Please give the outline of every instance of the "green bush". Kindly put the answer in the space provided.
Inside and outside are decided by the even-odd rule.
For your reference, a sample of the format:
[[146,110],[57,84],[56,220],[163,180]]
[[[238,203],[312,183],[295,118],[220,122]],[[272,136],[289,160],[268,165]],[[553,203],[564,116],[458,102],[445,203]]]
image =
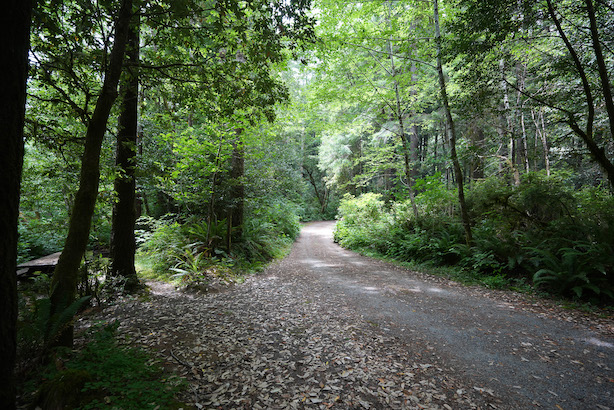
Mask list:
[[19,222],[18,262],[21,263],[29,260],[48,255],[61,250],[64,244],[66,229],[58,229],[58,221],[43,217],[34,217],[32,218],[21,218]]
[[384,204],[381,194],[369,193],[365,193],[357,198],[349,194],[345,194],[341,201],[339,209],[339,215],[348,226],[368,226],[369,224],[379,222],[384,212]]
[[293,202],[279,198],[263,204],[251,204],[247,209],[242,238],[238,244],[239,250],[248,261],[261,263],[282,256],[290,243],[295,240],[300,231],[299,208]]
[[241,251],[248,260],[256,262],[262,262],[270,260],[276,257],[281,256],[280,252],[286,242],[285,237],[276,233],[276,227],[273,223],[261,220],[249,220],[244,224],[243,237],[240,246]]
[[248,209],[246,215],[246,219],[266,222],[272,224],[274,228],[273,232],[278,235],[285,236],[293,240],[297,237],[300,231],[299,214],[299,207],[292,202],[281,198],[270,201],[263,206],[262,204],[256,209]]
[[347,194],[341,200],[338,214],[339,220],[336,225],[334,233],[334,238],[344,246],[351,248],[356,248],[369,247],[375,249],[380,248],[385,241],[383,233],[388,230],[390,217],[385,208],[385,205],[380,194],[366,193],[357,198],[351,195]]
[[418,224],[423,227],[431,227],[436,229],[450,222],[451,218],[454,214],[457,206],[457,193],[456,189],[448,189],[442,178],[441,173],[438,171],[435,175],[415,180],[414,189],[416,193],[415,201],[418,208],[419,219]]
[[564,296],[584,297],[602,299],[614,299],[614,282],[611,278],[614,274],[614,250],[609,244],[596,244],[577,240],[573,247],[562,248],[552,251],[546,249],[534,248],[528,249],[532,255],[531,259],[537,270],[533,276],[533,282],[539,286]]
[[184,248],[189,244],[188,231],[187,227],[180,224],[175,217],[169,215],[158,221],[149,220],[145,221],[141,221],[140,228],[145,228],[138,231],[137,240],[140,244],[139,249],[139,253],[153,261],[152,268],[154,272],[159,274],[168,273],[173,266],[177,263],[177,258],[184,253]]
[[614,197],[604,189],[592,187],[575,190],[566,173],[555,173],[549,176],[542,172],[523,174],[520,186],[512,186],[504,178],[492,177],[474,183],[466,192],[467,203],[473,224],[472,228],[474,240],[471,247],[466,245],[456,203],[456,192],[446,188],[439,175],[418,180],[415,185],[418,219],[409,200],[388,204],[378,194],[364,194],[357,198],[347,195],[342,199],[334,235],[336,241],[348,248],[370,250],[400,261],[412,261],[434,265],[454,265],[467,272],[467,277],[481,282],[490,287],[501,287],[519,282],[524,289],[530,280],[539,288],[558,295],[592,300],[601,303],[612,303],[614,299],[614,237],[611,233],[614,226]]
[[[238,228],[232,228],[230,253],[228,247],[228,224],[226,219],[214,220],[210,224],[203,217],[193,216],[180,222],[180,217],[170,215],[160,220],[149,218],[141,218],[137,225],[137,240],[140,245],[139,256],[150,261],[152,270],[157,277],[166,278],[173,276],[186,282],[203,283],[207,281],[210,274],[227,277],[231,268],[238,272],[244,269],[249,270],[252,264],[259,265],[283,254],[293,240],[298,236],[300,229],[297,208],[292,202],[279,199],[267,203],[258,203],[258,208],[247,201],[244,224],[240,227],[241,235]],[[212,269],[213,265],[221,269]]]
[[21,291],[19,297],[19,314],[17,326],[18,330],[17,335],[17,341],[20,359],[25,362],[38,359],[44,356],[48,352],[49,348],[57,339],[60,335],[68,326],[72,326],[76,314],[84,307],[92,296],[85,296],[78,299],[73,302],[68,306],[61,307],[57,313],[51,314],[51,302],[49,297],[39,295],[29,291]]

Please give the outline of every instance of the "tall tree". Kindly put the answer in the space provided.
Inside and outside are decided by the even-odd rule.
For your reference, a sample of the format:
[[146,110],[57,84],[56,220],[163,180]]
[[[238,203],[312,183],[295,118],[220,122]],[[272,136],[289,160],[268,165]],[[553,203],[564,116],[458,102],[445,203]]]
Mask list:
[[[518,96],[526,103],[545,109],[552,129],[555,124],[564,124],[580,139],[591,158],[602,170],[602,174],[614,188],[614,161],[608,145],[614,138],[614,103],[612,99],[612,54],[602,52],[614,46],[610,28],[614,9],[609,2],[587,0],[580,2],[555,2],[551,0],[532,1],[500,0],[456,0],[453,19],[450,26],[454,35],[451,47],[455,54],[468,60],[478,60],[493,63],[495,59],[505,57],[500,51],[504,47],[514,59],[521,55],[531,56],[519,62],[524,74],[515,80],[508,76],[504,77],[505,86],[516,90]],[[570,134],[561,132],[566,151],[577,150]],[[523,107],[519,104],[516,127],[521,130],[524,117]],[[477,79],[485,88],[491,79]],[[518,65],[510,64],[510,68]]]
[[[319,3],[324,10],[320,28],[324,44],[322,61],[325,89],[334,90],[337,96],[327,95],[329,99],[340,99],[342,105],[354,104],[351,110],[364,119],[370,120],[374,128],[381,128],[380,140],[385,139],[390,145],[394,145],[400,161],[395,165],[403,191],[402,195],[409,197],[415,216],[418,209],[413,199],[413,182],[419,175],[420,170],[418,113],[420,102],[417,93],[424,85],[426,77],[421,76],[427,67],[432,65],[418,59],[429,54],[418,44],[423,42],[420,38],[424,33],[424,23],[429,18],[425,13],[425,8],[408,1],[387,1],[359,2],[348,5],[323,0]],[[388,174],[391,168],[389,163],[387,169],[381,168],[375,178],[379,179],[381,173]],[[346,108],[342,112],[346,117],[350,110]],[[348,123],[353,128],[356,124]]]
[[[69,230],[67,238],[53,275],[51,287],[51,315],[57,315],[70,305],[74,300],[78,279],[79,266],[85,253],[98,192],[100,169],[100,156],[102,143],[111,109],[117,97],[117,89],[122,69],[132,14],[132,0],[123,0],[115,21],[113,46],[105,73],[103,85],[88,126],[85,138],[85,145],[82,161],[79,185],[69,223]],[[57,341],[57,345],[72,346],[73,338],[73,326],[68,326],[62,333]]]
[[120,95],[122,100],[118,123],[116,153],[116,163],[117,173],[114,183],[114,189],[117,195],[113,208],[110,249],[111,275],[124,277],[126,281],[125,288],[132,291],[138,283],[135,267],[135,261],[136,243],[134,231],[136,219],[136,174],[138,121],[139,57],[139,41],[140,19],[138,11],[134,16],[129,32],[124,73],[124,77],[120,87]]
[[[416,204],[413,186],[416,175],[416,163],[418,159],[418,136],[416,124],[411,124],[407,133],[405,121],[406,109],[402,106],[403,102],[399,88],[399,84],[397,80],[398,70],[395,63],[395,59],[391,39],[387,39],[388,57],[390,61],[390,74],[392,78],[395,99],[394,114],[398,122],[398,134],[402,143],[403,151],[406,182],[414,216],[417,220],[419,217],[418,209]],[[411,74],[411,83],[415,82],[416,65],[414,61],[412,61],[410,70]],[[386,22],[390,23],[392,5],[388,1]],[[412,89],[411,94],[415,94],[413,84],[409,86]]]
[[[180,18],[180,23],[164,24],[159,21],[151,21],[151,29],[144,42],[155,46],[143,47],[143,78],[155,73],[155,84],[144,92],[148,94],[158,93],[169,104],[163,104],[170,120],[166,132],[167,139],[176,155],[173,173],[186,169],[187,162],[194,165],[179,178],[187,184],[161,183],[160,187],[182,204],[193,210],[208,208],[209,219],[214,220],[225,217],[234,229],[235,237],[240,236],[244,197],[243,181],[244,157],[241,132],[229,133],[228,128],[249,127],[263,117],[271,121],[275,115],[274,104],[288,98],[287,89],[274,74],[274,65],[283,61],[303,43],[311,40],[313,21],[307,14],[310,1],[285,2],[281,1],[272,2],[259,0],[254,2],[217,2],[212,10],[206,3],[197,13]],[[200,158],[191,158],[190,148],[210,153],[216,160],[207,162],[208,155]],[[228,146],[233,154],[227,156]],[[206,190],[197,188],[206,184]],[[194,181],[197,174],[202,176]]]
[[455,126],[449,105],[445,79],[442,66],[442,55],[441,37],[439,19],[439,15],[438,0],[434,0],[433,5],[434,9],[433,13],[435,29],[435,41],[436,47],[437,69],[439,81],[441,98],[447,120],[449,135],[450,155],[453,165],[458,191],[458,196],[462,222],[464,227],[466,243],[471,246],[472,238],[471,224],[465,200],[464,189],[463,175],[457,153],[456,148],[456,131]]
[[23,135],[28,67],[29,39],[32,5],[30,0],[10,0],[5,3],[0,21],[0,53],[2,57],[0,65],[0,140],[2,147],[0,151],[0,233],[0,306],[0,409],[15,409],[15,385],[14,370],[16,355],[16,324],[18,311],[17,302],[16,271],[20,187],[24,148]]
[[[583,140],[595,161],[601,166],[614,190],[614,164],[607,154],[604,148],[600,146],[595,139],[594,132],[595,111],[597,102],[595,101],[594,92],[587,74],[588,68],[583,64],[576,48],[571,42],[567,33],[563,27],[552,0],[547,0],[548,11],[567,50],[577,74],[581,78],[582,88],[585,96],[587,115],[586,124],[584,128],[579,123],[577,114],[568,110],[564,110],[567,116],[567,121],[572,130]],[[599,92],[606,107],[610,128],[610,135],[614,140],[614,104],[612,97],[609,75],[601,47],[594,6],[591,0],[585,0],[587,16],[590,23],[590,36],[592,41],[593,51],[592,57],[596,61],[602,88]]]
[[245,197],[245,186],[244,182],[245,168],[245,152],[241,136],[244,130],[241,128],[236,129],[236,140],[232,142],[233,149],[230,161],[230,182],[231,186],[230,191],[230,207],[227,218],[228,218],[227,247],[229,253],[231,249],[231,239],[233,235],[233,229],[236,236],[240,238],[244,219]]

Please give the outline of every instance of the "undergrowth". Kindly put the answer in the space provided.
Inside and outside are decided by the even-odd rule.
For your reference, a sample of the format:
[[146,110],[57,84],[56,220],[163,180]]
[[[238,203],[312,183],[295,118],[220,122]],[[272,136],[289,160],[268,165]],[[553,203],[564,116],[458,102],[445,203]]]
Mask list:
[[111,408],[124,409],[175,408],[174,396],[181,388],[180,380],[166,377],[158,363],[147,353],[139,349],[118,345],[115,338],[116,324],[98,326],[78,337],[80,348],[75,350],[54,347],[58,336],[68,327],[72,327],[77,316],[88,310],[95,310],[115,302],[118,295],[125,294],[122,281],[106,275],[108,260],[96,257],[83,264],[81,269],[76,301],[51,315],[49,292],[51,280],[48,275],[36,274],[28,282],[20,282],[16,376],[18,382],[19,408],[66,409]]
[[287,254],[300,229],[297,212],[291,204],[281,203],[279,202],[263,209],[251,210],[240,228],[230,229],[226,219],[209,221],[205,218],[197,216],[184,218],[180,215],[168,215],[158,220],[150,218],[141,218],[138,223],[137,235],[139,246],[137,257],[137,267],[142,277],[170,282],[197,290],[206,289],[210,283],[230,283],[243,281],[246,275],[261,270],[268,262]]
[[381,195],[369,193],[358,197],[346,195],[341,202],[334,238],[343,246],[372,253],[397,261],[415,263],[424,266],[446,267],[446,276],[465,283],[479,283],[492,288],[509,288],[525,291],[545,292],[580,303],[588,302],[601,306],[614,304],[614,238],[611,234],[614,224],[614,199],[606,190],[592,187],[575,190],[564,174],[547,175],[540,172],[525,174],[519,186],[510,185],[503,178],[492,177],[473,185],[466,193],[474,240],[470,247],[466,244],[456,205],[456,192],[446,189],[438,174],[419,181],[415,184],[418,219],[408,202],[386,202]]
[[510,278],[501,274],[491,275],[487,275],[460,267],[453,265],[438,265],[430,261],[422,262],[411,260],[402,261],[398,259],[367,248],[354,249],[362,255],[381,260],[415,271],[452,280],[465,285],[479,285],[491,289],[504,289],[516,291],[522,293],[533,294],[542,293],[526,280],[521,278]]
[[117,322],[112,324],[98,326],[88,336],[89,342],[81,349],[74,351],[67,349],[55,351],[52,362],[47,365],[35,379],[30,381],[27,387],[34,396],[33,405],[44,409],[61,408],[97,409],[102,408],[131,409],[147,409],[162,408],[175,409],[186,406],[175,399],[176,394],[184,388],[184,381],[173,376],[167,377],[158,361],[144,351],[136,348],[118,345],[115,336],[115,332],[118,326]]

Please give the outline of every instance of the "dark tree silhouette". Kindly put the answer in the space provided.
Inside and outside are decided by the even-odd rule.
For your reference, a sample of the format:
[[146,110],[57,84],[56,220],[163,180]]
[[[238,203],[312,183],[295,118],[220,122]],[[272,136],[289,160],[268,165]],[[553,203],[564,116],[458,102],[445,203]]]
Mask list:
[[16,264],[17,254],[19,202],[24,149],[23,136],[28,65],[29,36],[32,5],[29,0],[10,0],[5,3],[0,19],[0,53],[2,57],[0,65],[0,183],[0,409],[15,409],[15,388],[14,369],[16,354],[16,329],[17,313]]
[[117,194],[117,200],[114,204],[113,209],[111,240],[111,273],[116,276],[126,277],[126,289],[132,290],[139,284],[135,268],[135,258],[136,246],[134,230],[136,218],[136,193],[135,188],[137,134],[138,122],[138,92],[139,80],[138,73],[139,51],[139,32],[138,15],[135,15],[130,29],[126,53],[124,78],[120,86],[120,94],[122,99],[121,110],[118,122],[116,157],[116,163],[119,173],[114,182],[114,189]]

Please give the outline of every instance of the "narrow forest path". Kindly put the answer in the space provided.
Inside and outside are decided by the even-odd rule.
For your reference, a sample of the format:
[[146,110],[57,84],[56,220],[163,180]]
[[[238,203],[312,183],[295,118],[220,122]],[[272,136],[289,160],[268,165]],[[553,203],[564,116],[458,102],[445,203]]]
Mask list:
[[131,342],[156,348],[167,364],[188,378],[191,386],[185,399],[199,408],[250,408],[259,409],[308,408],[356,409],[361,408],[453,409],[480,408],[614,409],[614,330],[612,319],[590,319],[546,304],[529,302],[527,297],[504,292],[464,287],[443,279],[426,276],[346,251],[332,242],[332,222],[318,222],[305,225],[290,255],[241,285],[220,293],[189,296],[162,285],[154,286],[151,300],[127,302],[104,310],[99,317],[82,320],[83,325],[94,319],[120,319],[120,334]]

